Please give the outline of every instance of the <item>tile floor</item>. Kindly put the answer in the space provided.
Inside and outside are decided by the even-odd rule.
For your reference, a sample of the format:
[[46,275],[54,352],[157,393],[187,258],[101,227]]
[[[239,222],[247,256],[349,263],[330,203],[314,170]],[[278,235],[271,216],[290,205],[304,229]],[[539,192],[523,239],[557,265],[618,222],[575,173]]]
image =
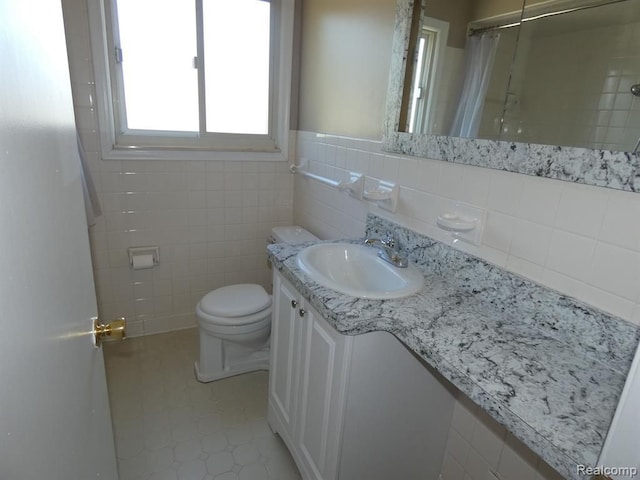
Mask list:
[[129,339],[123,342],[106,344],[104,350],[120,480],[289,480],[300,479],[299,472],[280,438],[271,432],[266,420],[267,406],[268,372],[256,372],[205,384],[196,381],[193,372],[193,363],[198,353],[198,329],[190,329],[181,331]]

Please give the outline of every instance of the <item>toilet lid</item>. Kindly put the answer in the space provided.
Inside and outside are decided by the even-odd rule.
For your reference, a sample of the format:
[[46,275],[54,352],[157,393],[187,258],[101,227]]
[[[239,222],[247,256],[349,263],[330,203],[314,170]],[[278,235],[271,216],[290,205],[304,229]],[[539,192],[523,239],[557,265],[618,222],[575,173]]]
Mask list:
[[200,302],[200,308],[206,313],[210,315],[224,317],[239,317],[253,314],[265,309],[271,305],[271,298],[267,293],[262,286],[254,284],[239,284],[224,287],[214,290],[205,295]]

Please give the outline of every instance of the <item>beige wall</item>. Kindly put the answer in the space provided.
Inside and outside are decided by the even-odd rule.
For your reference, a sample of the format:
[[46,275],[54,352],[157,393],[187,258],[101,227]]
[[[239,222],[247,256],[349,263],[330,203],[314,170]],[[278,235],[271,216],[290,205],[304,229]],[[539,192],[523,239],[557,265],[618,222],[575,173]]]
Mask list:
[[[525,2],[525,0],[476,0],[473,14],[473,18],[477,20],[482,19],[490,18],[498,15],[517,12],[521,11]],[[527,6],[545,3],[545,0],[526,0]]]
[[[380,139],[382,135],[396,5],[396,0],[300,0],[301,13],[299,18],[301,22],[298,96],[292,103],[298,106],[298,112],[292,112],[293,128],[366,139]],[[463,48],[467,23],[472,18],[485,18],[501,12],[516,10],[522,6],[522,0],[479,0],[475,2],[468,0],[429,0],[426,7],[428,15],[451,22],[452,28],[448,44]]]
[[473,14],[476,2],[472,0],[427,0],[425,11],[427,16],[445,21],[449,23],[449,36],[446,45],[457,48],[464,48],[466,41],[466,36],[468,23],[473,19]]
[[316,131],[370,139],[380,139],[382,134],[395,14],[396,0],[302,0],[302,21],[298,129]]
[[483,19],[506,13],[516,12],[521,10],[523,6],[523,0],[476,0],[473,15],[473,19]]

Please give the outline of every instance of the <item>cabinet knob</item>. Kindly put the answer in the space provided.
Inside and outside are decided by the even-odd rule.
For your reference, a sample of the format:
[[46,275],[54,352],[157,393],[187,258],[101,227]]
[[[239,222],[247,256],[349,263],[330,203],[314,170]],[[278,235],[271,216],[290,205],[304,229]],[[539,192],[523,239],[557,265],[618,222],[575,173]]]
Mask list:
[[296,308],[298,304],[299,303],[295,300],[291,300],[291,304],[292,308]]
[[304,316],[306,312],[304,309],[300,309],[299,312],[300,317],[304,317]]

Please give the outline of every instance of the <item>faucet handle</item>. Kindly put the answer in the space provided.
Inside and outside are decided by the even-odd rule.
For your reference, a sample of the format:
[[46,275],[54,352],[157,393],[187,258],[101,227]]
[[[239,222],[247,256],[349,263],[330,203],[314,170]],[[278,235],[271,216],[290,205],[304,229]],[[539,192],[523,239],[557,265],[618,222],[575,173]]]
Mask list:
[[384,236],[384,237],[381,241],[383,244],[391,248],[394,248],[396,243],[394,235],[392,232],[387,232]]
[[370,246],[374,246],[376,243],[380,244],[385,247],[391,248],[395,248],[396,241],[394,236],[392,232],[387,232],[380,238],[376,238],[370,237],[365,239],[363,243]]

